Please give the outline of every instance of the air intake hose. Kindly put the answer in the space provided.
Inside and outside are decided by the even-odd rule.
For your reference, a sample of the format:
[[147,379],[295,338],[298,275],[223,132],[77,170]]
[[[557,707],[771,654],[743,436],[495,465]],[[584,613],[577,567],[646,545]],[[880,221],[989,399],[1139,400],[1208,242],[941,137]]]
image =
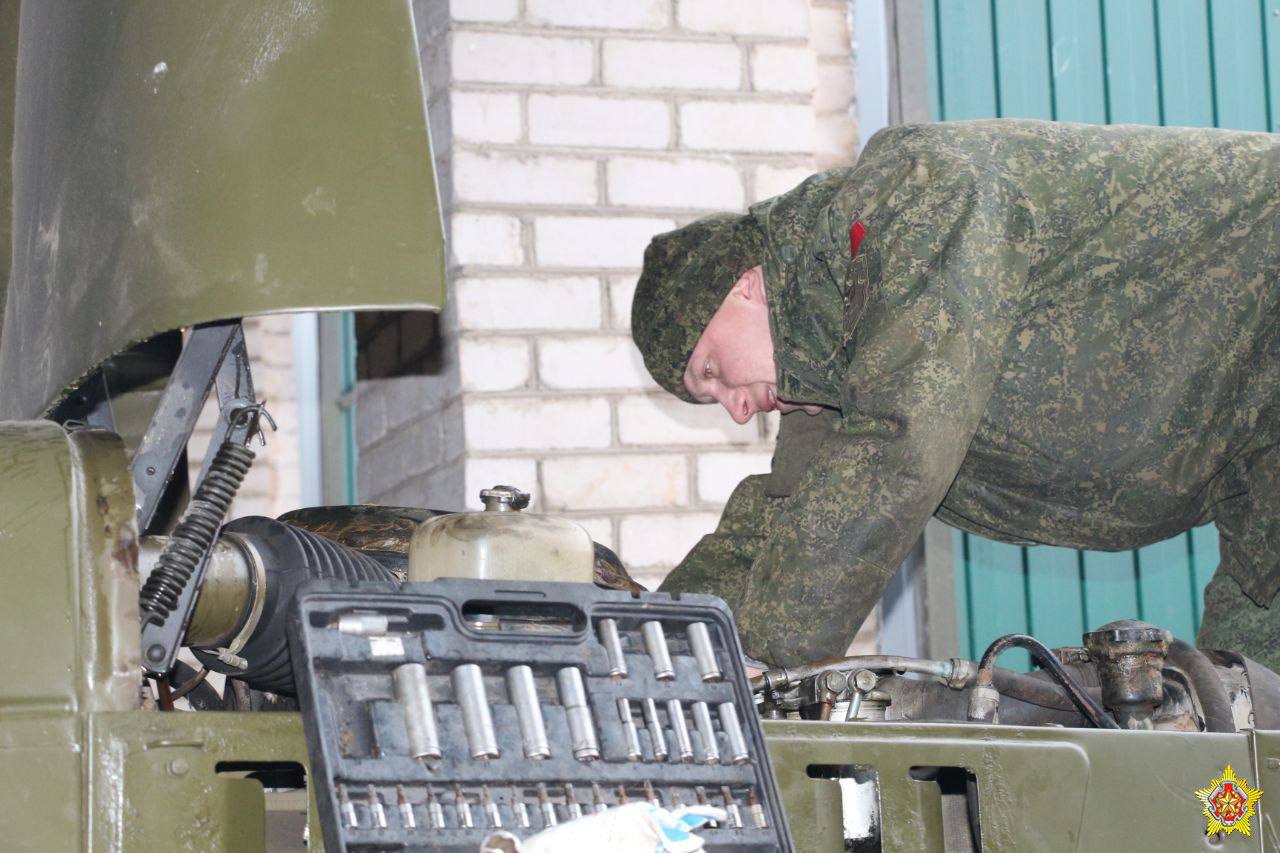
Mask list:
[[[248,637],[228,654],[219,655],[216,649],[191,649],[201,662],[211,670],[239,679],[256,689],[293,695],[295,690],[288,646],[287,621],[290,608],[299,587],[313,578],[356,581],[398,581],[393,573],[368,555],[318,535],[270,518],[251,516],[237,519],[223,528],[246,553],[250,569],[252,596],[243,606],[239,634],[252,622],[253,626]],[[259,598],[262,607],[255,617]]]

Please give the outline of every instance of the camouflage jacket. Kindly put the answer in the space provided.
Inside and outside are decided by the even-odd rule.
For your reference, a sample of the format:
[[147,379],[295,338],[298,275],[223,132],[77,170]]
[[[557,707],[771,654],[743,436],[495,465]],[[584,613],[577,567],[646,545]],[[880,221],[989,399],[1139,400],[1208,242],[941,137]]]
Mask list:
[[1022,121],[985,121],[890,128],[873,137],[855,168],[832,170],[750,210],[766,235],[765,276],[782,398],[826,404],[829,414],[783,416],[771,474],[745,479],[733,493],[717,531],[701,540],[662,587],[714,592],[733,605],[749,654],[777,665],[841,653],[931,516],[1002,541],[1110,550],[1133,549],[1216,519],[1221,533],[1223,567],[1256,602],[1268,605],[1280,584],[1280,464],[1276,410],[1280,383],[1280,139],[1265,134],[1136,127],[1102,127]]

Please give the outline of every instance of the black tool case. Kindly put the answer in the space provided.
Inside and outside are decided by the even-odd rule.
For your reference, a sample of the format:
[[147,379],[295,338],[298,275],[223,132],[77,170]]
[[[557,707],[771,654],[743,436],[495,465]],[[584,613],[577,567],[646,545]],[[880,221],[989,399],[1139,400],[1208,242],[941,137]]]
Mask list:
[[[722,825],[698,831],[711,851],[793,851],[752,698],[732,617],[724,602],[710,596],[620,592],[581,584],[443,580],[428,583],[316,582],[300,590],[291,623],[291,652],[327,849],[475,851],[498,819],[504,829],[524,838],[546,829],[548,810],[560,824],[576,814],[567,791],[584,815],[620,803],[620,787],[630,802],[649,798],[646,782],[663,807],[704,801],[723,808],[726,789],[737,813]],[[411,758],[406,707],[393,671],[409,663],[421,664],[435,719],[440,758]],[[455,668],[478,664],[498,750],[497,757],[477,758],[454,693]],[[539,759],[526,758],[526,743],[508,687],[508,669],[530,666],[550,755]],[[575,759],[569,717],[556,674],[567,667],[579,670],[600,755],[596,760]],[[671,662],[672,677],[659,681],[641,627],[646,621],[660,624]],[[704,681],[705,664],[692,655],[689,625],[705,623],[721,678]],[[626,677],[610,676],[611,658],[601,640],[600,621],[614,619],[627,669]],[[643,711],[645,698],[653,698],[669,756],[658,762]],[[710,764],[693,706],[702,701],[710,714],[720,761]],[[679,700],[694,758],[683,760],[667,700]],[[641,751],[637,760],[619,708],[619,699],[628,699]],[[734,714],[742,732],[735,764],[733,739],[721,714]],[[577,716],[580,745],[583,716]]]

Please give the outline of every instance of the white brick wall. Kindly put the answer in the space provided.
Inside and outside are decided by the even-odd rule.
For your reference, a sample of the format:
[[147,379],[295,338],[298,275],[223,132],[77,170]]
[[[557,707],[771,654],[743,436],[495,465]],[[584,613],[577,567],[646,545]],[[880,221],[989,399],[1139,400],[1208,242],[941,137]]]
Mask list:
[[[501,481],[531,490],[535,509],[565,515],[585,524],[597,540],[616,548],[637,577],[654,585],[717,520],[723,503],[741,477],[768,469],[777,416],[738,426],[721,410],[681,403],[653,387],[629,338],[630,305],[644,248],[651,237],[715,210],[736,210],[790,188],[813,172],[820,159],[853,156],[851,58],[842,0],[451,0],[445,36],[422,40],[430,73],[433,131],[452,237],[450,334],[457,353],[466,504],[476,508],[478,489]],[[403,482],[387,494],[406,495]]]

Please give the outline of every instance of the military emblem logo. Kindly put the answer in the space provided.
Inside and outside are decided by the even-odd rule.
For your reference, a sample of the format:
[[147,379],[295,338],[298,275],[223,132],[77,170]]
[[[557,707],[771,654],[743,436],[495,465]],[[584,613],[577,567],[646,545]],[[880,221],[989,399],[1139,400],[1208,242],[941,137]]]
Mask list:
[[1251,836],[1250,819],[1254,816],[1256,804],[1263,794],[1262,790],[1249,787],[1246,780],[1237,777],[1232,767],[1227,765],[1221,776],[1215,779],[1206,787],[1195,791],[1195,795],[1203,805],[1202,813],[1207,819],[1206,835],[1212,835],[1220,832],[1228,834],[1239,831],[1246,836]]

